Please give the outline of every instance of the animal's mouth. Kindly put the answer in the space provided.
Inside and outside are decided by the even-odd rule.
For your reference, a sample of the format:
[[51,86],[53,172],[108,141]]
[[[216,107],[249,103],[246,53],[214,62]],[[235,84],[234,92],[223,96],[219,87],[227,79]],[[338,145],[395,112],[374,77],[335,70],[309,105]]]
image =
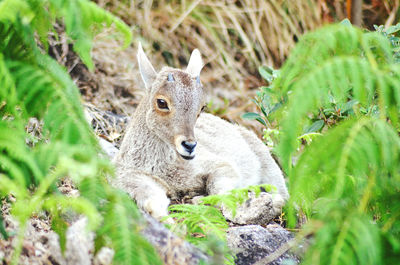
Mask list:
[[194,159],[195,155],[194,154],[189,156],[184,155],[180,154],[182,158],[184,158],[186,160],[190,160]]

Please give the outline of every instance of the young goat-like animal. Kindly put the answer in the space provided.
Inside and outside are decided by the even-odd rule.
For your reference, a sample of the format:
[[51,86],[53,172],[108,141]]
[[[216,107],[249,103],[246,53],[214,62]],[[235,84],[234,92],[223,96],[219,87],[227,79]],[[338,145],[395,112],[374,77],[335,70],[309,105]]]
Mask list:
[[117,171],[115,185],[129,193],[136,201],[138,206],[155,217],[160,218],[169,214],[167,209],[171,199],[179,198],[185,195],[191,196],[223,193],[235,188],[242,188],[250,185],[265,184],[273,184],[279,193],[274,195],[273,205],[275,209],[280,209],[284,202],[289,197],[281,170],[271,156],[267,147],[251,132],[240,126],[231,124],[211,114],[201,113],[204,102],[203,89],[199,77],[203,64],[200,53],[197,49],[193,51],[186,70],[164,67],[158,74],[154,69],[139,43],[138,56],[139,69],[146,88],[146,92],[132,117],[119,152],[114,160]]

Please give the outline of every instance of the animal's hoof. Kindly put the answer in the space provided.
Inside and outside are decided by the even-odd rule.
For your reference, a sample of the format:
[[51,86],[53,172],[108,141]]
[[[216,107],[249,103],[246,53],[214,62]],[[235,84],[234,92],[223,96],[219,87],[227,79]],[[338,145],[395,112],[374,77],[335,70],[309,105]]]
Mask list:
[[143,209],[153,217],[159,221],[160,221],[165,217],[168,215],[168,210],[169,200],[163,201],[165,200],[158,200],[155,198],[150,198],[152,199],[147,199],[143,204]]

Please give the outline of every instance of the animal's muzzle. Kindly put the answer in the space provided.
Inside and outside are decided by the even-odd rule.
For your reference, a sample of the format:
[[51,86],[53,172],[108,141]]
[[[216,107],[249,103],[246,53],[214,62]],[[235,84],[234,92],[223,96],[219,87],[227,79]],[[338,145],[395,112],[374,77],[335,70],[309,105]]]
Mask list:
[[197,142],[192,140],[188,140],[186,137],[179,135],[181,136],[176,137],[175,142],[176,149],[177,151],[184,159],[189,160],[193,159],[195,156],[195,148],[197,144]]

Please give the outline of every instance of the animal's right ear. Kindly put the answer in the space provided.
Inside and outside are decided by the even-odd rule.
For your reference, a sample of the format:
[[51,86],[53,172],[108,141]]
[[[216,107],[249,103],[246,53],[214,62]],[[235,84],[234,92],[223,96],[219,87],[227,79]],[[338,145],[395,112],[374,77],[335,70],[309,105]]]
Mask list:
[[145,84],[146,89],[151,87],[151,83],[153,82],[156,77],[157,74],[149,60],[145,54],[142,47],[141,43],[139,42],[137,58],[138,60],[139,68],[141,76]]

